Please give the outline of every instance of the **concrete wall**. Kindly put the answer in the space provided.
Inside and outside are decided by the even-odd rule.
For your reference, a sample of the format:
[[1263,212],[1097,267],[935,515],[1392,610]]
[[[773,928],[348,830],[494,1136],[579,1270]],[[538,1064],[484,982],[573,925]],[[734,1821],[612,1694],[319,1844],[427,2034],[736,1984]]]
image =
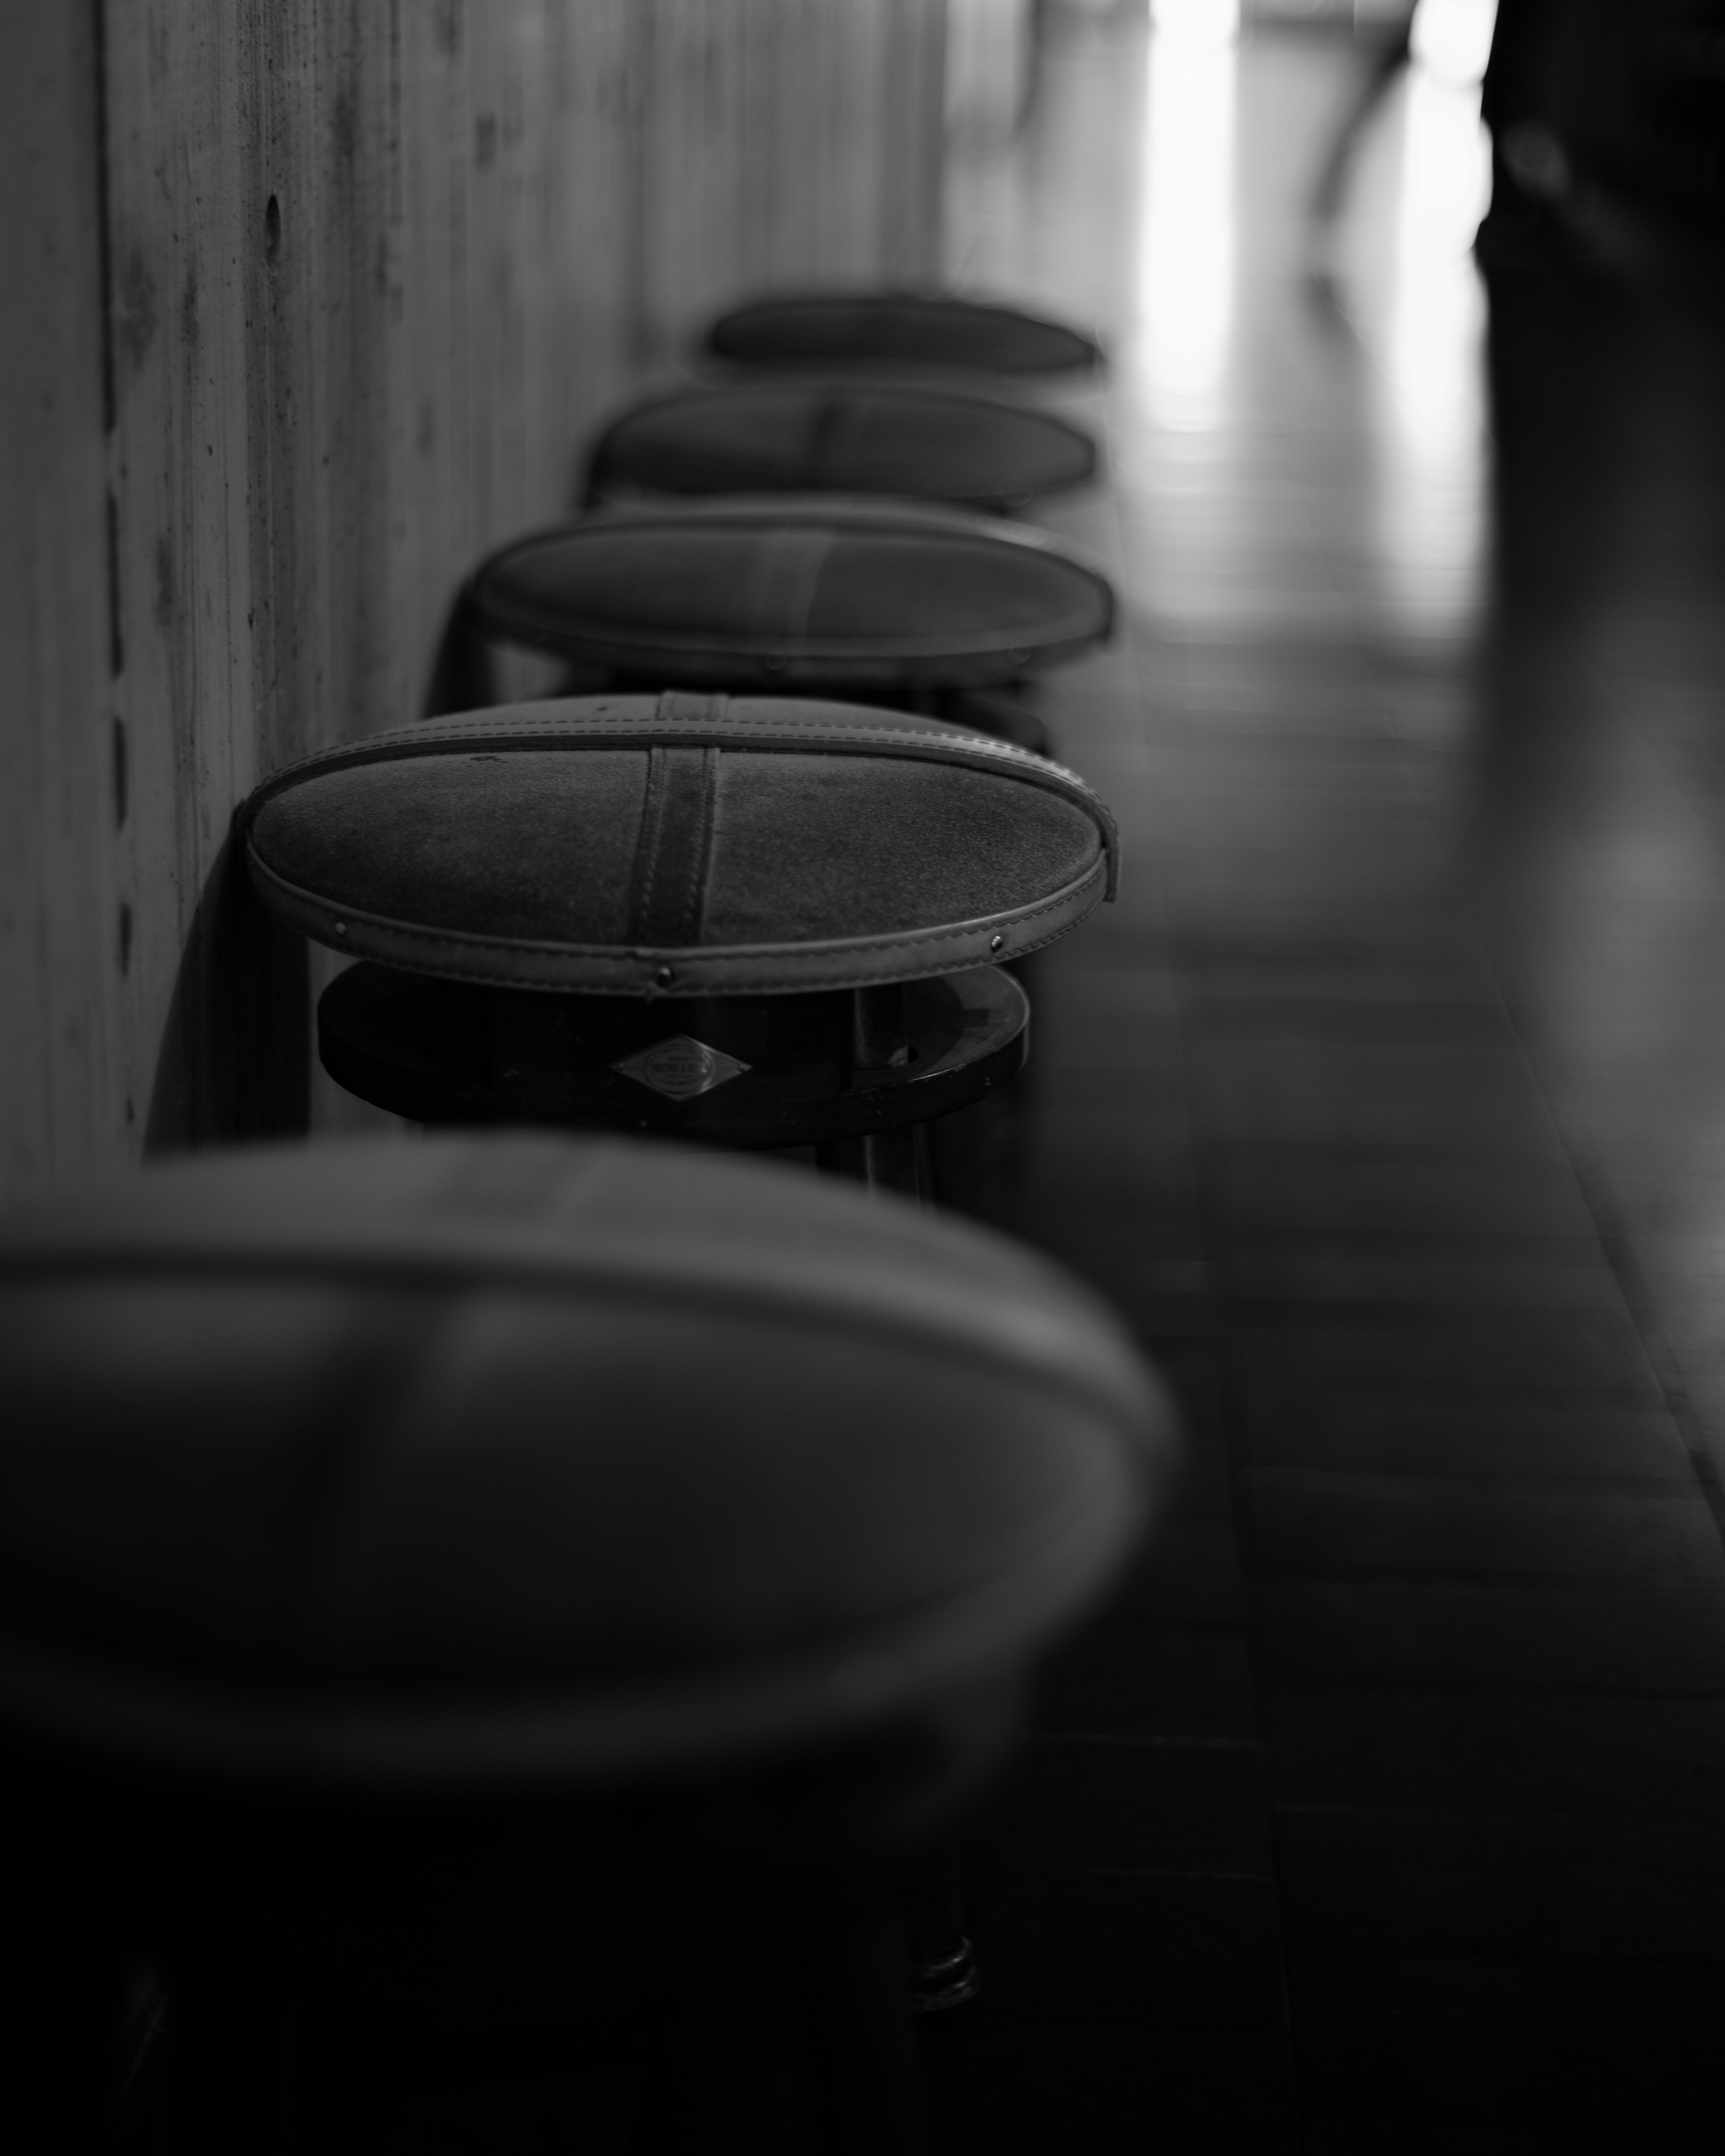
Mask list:
[[[0,11],[0,230],[7,298],[0,336],[0,1191],[47,1187],[158,1148],[209,1141],[290,1120],[305,996],[302,955],[264,941],[223,877],[231,810],[259,778],[305,750],[413,716],[453,583],[479,551],[567,507],[577,449],[601,409],[675,353],[691,322],[742,288],[813,279],[927,276],[937,266],[945,0],[60,0]],[[264,1065],[234,1050],[231,1019],[249,1001]]]

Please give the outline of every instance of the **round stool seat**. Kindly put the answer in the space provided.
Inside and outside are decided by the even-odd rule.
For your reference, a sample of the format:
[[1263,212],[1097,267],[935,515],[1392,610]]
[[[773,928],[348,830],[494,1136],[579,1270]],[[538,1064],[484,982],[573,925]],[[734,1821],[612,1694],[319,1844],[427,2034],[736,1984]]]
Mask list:
[[1086,1606],[1129,1549],[1168,1457],[1168,1414],[1119,1330],[1086,1294],[1008,1241],[798,1174],[653,1145],[514,1139],[352,1142],[183,1159],[94,1195],[15,1210],[0,1224],[0,1719],[8,1739],[278,1790],[526,1792],[624,1784],[812,1753],[1002,1680]]
[[1044,759],[977,734],[897,712],[848,711],[813,702],[665,696],[531,703],[399,729],[301,761],[257,789],[239,820],[249,871],[265,905],[281,920],[336,949],[401,969],[501,988],[569,990],[643,998],[800,995],[948,975],[1019,957],[1062,935],[1113,889],[1116,859],[1112,819],[1081,779]]
[[759,299],[721,316],[707,331],[704,349],[713,357],[740,364],[779,367],[857,362],[906,367],[948,367],[1009,375],[1034,376],[1093,368],[1102,357],[1096,341],[1068,326],[1012,307],[932,292],[817,292]]
[[512,542],[483,562],[465,586],[451,633],[454,670],[470,665],[470,644],[514,643],[655,686],[906,694],[1009,684],[1085,653],[1108,637],[1114,605],[1107,579],[1060,543],[1027,527],[916,505],[834,498],[725,498],[716,501],[632,506]]
[[1002,512],[1086,482],[1096,471],[1096,446],[1088,434],[1055,414],[958,390],[907,383],[765,383],[687,388],[634,408],[614,422],[599,437],[588,462],[588,500],[630,490],[685,495],[814,492],[899,495]]

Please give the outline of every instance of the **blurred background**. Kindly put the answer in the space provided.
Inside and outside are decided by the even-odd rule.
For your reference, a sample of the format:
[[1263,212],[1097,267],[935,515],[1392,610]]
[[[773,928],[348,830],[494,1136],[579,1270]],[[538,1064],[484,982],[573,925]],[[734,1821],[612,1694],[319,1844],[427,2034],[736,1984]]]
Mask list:
[[[577,448],[624,398],[682,373],[696,326],[758,290],[943,284],[1069,319],[1101,338],[1106,372],[1047,396],[1104,440],[1105,477],[1034,514],[1106,568],[1122,601],[1114,642],[1035,693],[1057,749],[1114,807],[1127,847],[1122,898],[1042,964],[1009,1222],[1092,1280],[1176,1382],[1194,1440],[1182,1502],[1130,1593],[1064,1666],[978,1868],[985,1996],[930,2041],[942,2147],[981,2150],[1668,2151],[1716,2145],[1711,2056],[1725,2001],[1725,8],[1702,0],[468,0],[362,10],[308,0],[257,13],[147,0],[136,6],[10,10],[0,31],[5,308],[0,588],[0,1182],[20,1194],[256,1127],[254,1095],[216,1036],[224,957],[208,910],[234,805],[294,755],[416,716],[456,580],[487,547],[567,513]],[[316,1127],[366,1119],[320,1078]]]

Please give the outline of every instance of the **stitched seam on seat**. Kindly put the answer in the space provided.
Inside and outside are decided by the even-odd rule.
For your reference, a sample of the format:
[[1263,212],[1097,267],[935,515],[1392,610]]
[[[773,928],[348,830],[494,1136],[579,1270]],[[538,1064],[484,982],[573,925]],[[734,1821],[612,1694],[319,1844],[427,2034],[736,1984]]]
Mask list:
[[[300,759],[264,782],[236,814],[240,829],[247,829],[266,802],[303,775],[457,752],[465,746],[495,751],[512,741],[583,741],[626,738],[631,747],[663,747],[673,725],[699,726],[707,745],[746,748],[764,745],[829,749],[841,754],[898,748],[911,761],[942,762],[953,767],[1009,774],[1081,807],[1098,825],[1108,866],[1108,898],[1115,896],[1118,884],[1119,836],[1112,814],[1079,774],[1009,743],[929,732],[734,715],[713,721],[595,717],[519,721],[493,734],[455,721],[424,722],[412,733],[398,732]],[[431,729],[445,723],[460,731],[434,735]],[[658,701],[662,714],[671,691]]]
[[687,885],[684,896],[683,933],[685,941],[692,944],[699,939],[704,917],[716,827],[720,751],[711,745],[704,750],[700,780],[701,789],[696,840],[689,853]]
[[[692,648],[702,648],[708,643],[738,642],[745,639],[757,649],[769,639],[807,642],[807,629],[824,567],[835,542],[830,532],[804,533],[787,530],[770,534],[761,546],[750,589],[750,604],[760,626],[711,638],[703,636],[688,639]],[[674,631],[664,640],[675,643]]]
[[629,917],[631,942],[639,939],[650,916],[664,827],[667,793],[671,782],[664,747],[656,745],[649,750],[647,775],[637,847],[631,872]]
[[[470,740],[475,747],[496,748],[515,737],[576,742],[615,733],[639,735],[644,746],[663,739],[661,729],[674,725],[697,725],[734,732],[742,746],[758,732],[814,747],[846,747],[857,741],[870,746],[937,748],[956,763],[974,763],[978,769],[999,765],[1050,791],[1065,792],[1064,786],[1048,787],[1046,774],[1055,774],[1099,806],[1102,805],[1087,783],[1070,768],[1005,742],[911,729],[762,716],[686,715],[665,710],[667,705],[680,701],[730,703],[730,696],[704,698],[665,691],[653,719],[605,717],[511,721],[508,734],[489,734],[454,717],[419,722],[411,732],[395,731],[296,759],[264,782],[259,793],[320,766],[333,770],[376,762],[404,761],[456,748]],[[460,733],[439,733],[434,729],[459,725]]]
[[711,725],[724,723],[724,714],[732,699],[727,692],[716,693],[667,690],[661,693],[655,706],[655,722]]
[[845,439],[855,432],[852,413],[846,407],[843,388],[829,392],[817,402],[804,445],[804,468],[811,484],[823,490],[833,490],[829,484],[832,465]]
[[709,503],[684,502],[671,510],[633,504],[609,508],[600,516],[548,526],[521,535],[478,563],[469,581],[475,587],[504,564],[547,545],[623,530],[696,528],[706,531],[728,528],[759,535],[767,519],[777,528],[794,525],[877,533],[900,531],[975,539],[999,548],[1050,557],[1106,585],[1102,570],[1054,533],[1026,525],[1004,524],[979,514],[912,500],[885,500],[865,494],[834,492],[800,499],[768,493],[739,495]]
[[853,939],[840,945],[837,939],[817,938],[806,944],[658,946],[557,943],[549,941],[482,936],[459,930],[426,927],[372,913],[362,907],[342,907],[329,898],[294,884],[273,869],[248,842],[248,861],[278,890],[303,901],[309,910],[367,925],[406,939],[476,950],[545,956],[579,955],[639,963],[681,959],[689,963],[738,963],[751,957],[791,957],[806,950],[812,957],[839,947],[853,951],[860,957],[903,949],[915,949],[1004,932],[1064,909],[1092,884],[1106,865],[1101,857],[1085,874],[1054,895],[1030,906],[950,927]]
[[632,891],[629,942],[644,947],[691,946],[698,937],[705,876],[709,860],[718,749],[706,745],[676,743],[655,747],[649,754],[651,844],[639,858]]
[[[619,969],[625,963],[642,971],[674,957],[682,957],[696,977],[694,993],[703,995],[798,994],[883,984],[915,977],[889,973],[875,978],[862,963],[889,947],[870,946],[856,951],[857,964],[846,971],[817,976],[798,968],[793,978],[745,972],[742,959],[763,949],[769,954],[794,953],[796,947],[758,947],[739,956],[719,949],[687,953],[662,952],[625,953],[614,962]],[[475,981],[479,985],[536,989],[547,993],[606,993],[592,980],[576,984],[544,983],[521,977],[502,981],[461,964],[459,953],[439,963],[394,953],[367,961],[389,969],[432,977]],[[1024,957],[1051,945],[1077,922],[1073,921],[1025,939],[1014,938],[1010,949],[988,952],[949,970],[957,973]],[[563,947],[567,953],[605,955],[601,947]],[[711,978],[719,969],[711,963],[697,967],[695,962],[721,959],[729,970],[721,979]],[[634,996],[646,990],[644,981],[639,988],[622,987],[616,993]],[[665,1001],[691,999],[662,991]]]
[[627,653],[652,652],[685,658],[714,658],[757,663],[779,654],[771,638],[797,641],[796,663],[800,665],[956,665],[999,660],[1015,651],[1026,654],[1018,670],[1051,666],[1073,645],[1089,647],[1106,641],[1115,626],[1111,607],[1102,609],[1100,619],[1065,617],[1031,625],[912,634],[906,631],[814,637],[806,629],[808,607],[799,603],[787,608],[787,625],[773,625],[685,632],[661,623],[637,627],[559,608],[511,608],[487,603],[481,627],[493,639],[539,642],[555,652],[571,645]]

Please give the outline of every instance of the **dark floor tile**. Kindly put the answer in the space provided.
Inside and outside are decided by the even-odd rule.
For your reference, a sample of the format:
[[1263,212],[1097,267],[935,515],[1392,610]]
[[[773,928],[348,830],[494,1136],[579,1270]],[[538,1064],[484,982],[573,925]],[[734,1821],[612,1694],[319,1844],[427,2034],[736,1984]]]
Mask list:
[[[1348,1134],[1348,1112],[1382,1125],[1375,1142],[1384,1142],[1388,1111],[1396,1110],[1408,1142],[1499,1142],[1524,1136],[1537,1158],[1556,1160],[1549,1114],[1528,1073],[1452,1090],[1411,1070],[1396,1070],[1389,1058],[1420,1063],[1413,1048],[1373,1048],[1353,1040],[1329,1045],[1335,1070],[1322,1083],[1317,1070],[1291,1087],[1273,1086],[1267,1070],[1253,1069],[1253,1043],[1212,1045],[1204,1063],[1221,1063],[1223,1072],[1194,1070],[1194,1111],[1209,1110],[1208,1121],[1241,1142],[1321,1145]],[[1179,966],[1199,966],[1219,949],[1256,946],[1267,958],[1279,950],[1290,968],[1367,960],[1421,971],[1434,931],[1430,917],[1405,910],[1299,910],[1267,891],[1254,908],[1240,894],[1204,905],[1189,896],[1173,906],[1171,937]],[[1501,1057],[1492,1048],[1446,1048],[1434,1043],[1433,1056]]]
[[1563,1408],[1501,1407],[1488,1402],[1429,1404],[1406,1397],[1335,1394],[1296,1400],[1279,1386],[1248,1386],[1241,1419],[1245,1456],[1255,1466],[1302,1466],[1341,1472],[1651,1482],[1676,1488],[1692,1487],[1692,1466],[1672,1418],[1661,1409],[1594,1409],[1584,1404]]
[[[1250,932],[1260,920],[1273,922],[1278,934],[1302,933],[1312,942],[1327,941],[1337,932],[1354,940],[1398,942],[1444,920],[1455,892],[1453,864],[1442,855],[1420,860],[1412,851],[1401,861],[1349,845],[1332,847],[1333,859],[1315,862],[1291,850],[1271,853],[1255,849],[1236,849],[1219,865],[1199,854],[1183,863],[1163,855],[1162,867],[1171,927],[1175,932],[1239,921]],[[1371,938],[1363,932],[1365,923],[1377,932]]]
[[1406,1214],[1393,1227],[1356,1222],[1340,1228],[1286,1220],[1263,1224],[1228,1218],[1215,1206],[1203,1210],[1213,1245],[1229,1264],[1345,1262],[1367,1267],[1429,1264],[1445,1268],[1477,1270],[1489,1277],[1497,1270],[1530,1268],[1586,1273],[1615,1287],[1618,1276],[1590,1225],[1572,1233],[1528,1232],[1502,1223],[1481,1229],[1423,1220]]
[[1190,1051],[1194,1087],[1214,1101],[1224,1101],[1245,1116],[1254,1106],[1299,1100],[1349,1101],[1366,1107],[1395,1103],[1456,1110],[1469,1108],[1544,1113],[1543,1100],[1526,1058],[1510,1037],[1499,1045],[1461,1045],[1426,1039],[1404,1042],[1349,1035],[1299,1034],[1289,1029],[1272,1036],[1195,1040]]
[[[1349,2120],[1486,2131],[1641,2135],[1640,2141],[1599,2144],[1660,2152],[1677,2144],[1666,2137],[1717,2129],[1717,2033],[1725,2013],[1725,1966],[1576,1959],[1546,1955],[1513,1959],[1295,1954],[1289,1962],[1291,2010],[1304,2109],[1308,2119],[1337,2127]],[[1378,2148],[1407,2146],[1398,2132]]]
[[1076,1193],[1100,1180],[1118,1196],[1130,1189],[1147,1208],[1165,1199],[1171,1202],[1189,1201],[1198,1188],[1198,1155],[1186,1114],[1171,1108],[1160,1116],[1147,1114],[1129,1101],[1093,1108],[1055,1099],[1036,1101],[1031,1157],[1030,1179]]
[[1255,1316],[1268,1306],[1308,1307],[1332,1319],[1353,1314],[1484,1316],[1498,1323],[1519,1310],[1604,1314],[1621,1319],[1625,1307],[1619,1284],[1597,1250],[1540,1258],[1511,1250],[1422,1246],[1412,1239],[1393,1245],[1358,1236],[1346,1243],[1334,1239],[1294,1243],[1284,1238],[1273,1245],[1230,1238],[1226,1255],[1217,1268],[1217,1291],[1235,1316]]
[[1034,955],[1038,1021],[1047,1007],[1056,1018],[1082,1016],[1087,1023],[1112,1024],[1122,1019],[1176,1020],[1183,1008],[1180,978],[1166,954],[1140,953],[1132,968],[1122,968],[1093,952],[1087,937],[1076,937]]
[[932,2156],[1298,2156],[1295,2090],[1289,2046],[1281,2035],[1174,2030],[1147,2021],[1136,2029],[1045,2027],[1029,2043],[1021,2023],[990,2017],[993,2002],[986,1991],[973,2008],[921,2030],[932,2123]]
[[1201,981],[1249,961],[1266,970],[1284,966],[1291,976],[1369,972],[1410,983],[1437,978],[1458,960],[1466,964],[1473,954],[1456,947],[1467,941],[1456,929],[1454,916],[1425,912],[1373,923],[1363,909],[1351,920],[1283,920],[1261,907],[1224,916],[1173,917],[1167,929],[1165,947],[1182,975]]
[[1111,1621],[1132,1625],[1205,1628],[1244,1627],[1246,1607],[1234,1527],[1228,1517],[1194,1518],[1189,1514],[1161,1522],[1108,1600],[1107,1615]]
[[[1227,1035],[1240,1021],[1243,1030],[1251,1030],[1260,1012],[1296,1026],[1307,1024],[1347,1029],[1340,1013],[1348,1007],[1400,1013],[1411,1006],[1455,1014],[1455,1024],[1467,1024],[1470,1013],[1497,1040],[1507,1023],[1499,988],[1482,952],[1458,941],[1421,955],[1417,963],[1368,953],[1301,962],[1272,959],[1250,949],[1209,952],[1181,966],[1177,977],[1182,1004],[1195,1031]],[[1440,1028],[1449,1022],[1440,1015],[1430,1021]]]
[[1040,1093],[1077,1098],[1092,1091],[1105,1098],[1136,1077],[1142,1083],[1147,1104],[1165,1092],[1170,1106],[1178,1108],[1185,1064],[1184,1034],[1177,1017],[1164,1012],[1139,1009],[1120,999],[1045,992],[1035,997],[1034,1086]]
[[[1517,2130],[1492,2128],[1435,2126],[1409,2122],[1399,2103],[1381,2118],[1340,2124],[1317,2122],[1304,2127],[1299,2144],[1301,2156],[1383,2156],[1392,2148],[1398,2156],[1650,2156],[1645,2128],[1639,2124],[1601,2128],[1567,2123]],[[1697,2124],[1663,2132],[1656,2145],[1661,2156],[1712,2156],[1718,2141],[1717,2126]]]
[[1122,2029],[1276,2030],[1285,2025],[1284,1994],[1275,1892],[1266,1881],[1250,1877],[1166,1874],[990,1871],[968,1881],[968,1904],[992,2012],[1003,2020],[1049,2025]]
[[1179,1341],[1207,1341],[1217,1337],[1220,1324],[1216,1300],[1209,1290],[1210,1270],[1204,1261],[1188,1259],[1148,1259],[1139,1264],[1098,1264],[1087,1249],[1055,1249],[1051,1252],[1106,1299],[1152,1351]]
[[1359,1573],[1534,1580],[1606,1580],[1670,1587],[1712,1584],[1725,1591],[1725,1550],[1712,1512],[1699,1494],[1647,1496],[1630,1491],[1541,1490],[1470,1486],[1438,1479],[1369,1477],[1262,1469],[1249,1477],[1246,1502],[1252,1558],[1266,1573],[1328,1575]]
[[1339,1388],[1413,1394],[1427,1400],[1447,1396],[1492,1394],[1535,1400],[1551,1394],[1584,1394],[1589,1405],[1664,1406],[1664,1399],[1639,1336],[1628,1321],[1573,1318],[1521,1309],[1505,1327],[1457,1323],[1449,1312],[1430,1327],[1406,1324],[1233,1327],[1225,1351],[1228,1366],[1251,1383],[1297,1391]]
[[1141,1150],[1146,1132],[1184,1137],[1192,1127],[1183,1067],[1172,1052],[1155,1059],[1131,1052],[1131,1043],[1116,1039],[1103,1044],[1088,1044],[1069,1035],[1045,1056],[1039,1049],[1036,1082],[1037,1108],[1050,1127],[1060,1122],[1090,1122],[1093,1117],[1111,1131],[1127,1130],[1133,1152]]
[[[1295,739],[1242,741],[1188,737],[1158,746],[1149,761],[1172,803],[1178,801],[1183,784],[1199,784],[1229,793],[1246,788],[1309,793],[1357,803],[1362,814],[1373,814],[1382,802],[1418,808],[1424,805],[1420,780],[1400,743],[1388,738],[1321,746]],[[1458,930],[1453,938],[1458,946],[1472,942]]]
[[1321,1952],[1409,1951],[1725,1960],[1725,1847],[1712,1821],[1611,1816],[1498,1815],[1285,1808],[1276,1816],[1283,1922],[1291,1948]]
[[1518,1052],[1519,1042],[1497,996],[1478,992],[1409,993],[1405,982],[1357,978],[1344,984],[1308,975],[1296,983],[1265,981],[1249,986],[1194,983],[1183,998],[1184,1030],[1199,1070],[1204,1057],[1224,1047],[1244,1058],[1263,1048],[1278,1051],[1291,1044],[1305,1050],[1317,1045],[1344,1050],[1358,1045],[1406,1049],[1429,1047]]
[[1196,1191],[1182,1202],[1168,1194],[1147,1209],[1140,1193],[1111,1188],[1106,1203],[1101,1190],[1074,1193],[1032,1182],[1020,1188],[1017,1232],[1081,1270],[1105,1276],[1117,1267],[1127,1270],[1159,1265],[1203,1264],[1205,1258],[1204,1216]]
[[1399,1686],[1430,1690],[1621,1691],[1657,1697],[1725,1697],[1725,1594],[1709,1589],[1533,1587],[1511,1584],[1285,1580],[1264,1583],[1258,1589],[1260,1655],[1266,1681],[1292,1686]]
[[1276,1801],[1286,1805],[1468,1810],[1495,1812],[1627,1814],[1649,1818],[1725,1818],[1725,1700],[1636,1698],[1607,1695],[1350,1692],[1271,1688],[1263,1698],[1266,1751]]
[[1597,1230],[1567,1162],[1519,1162],[1413,1147],[1391,1157],[1380,1149],[1234,1143],[1209,1155],[1206,1178],[1208,1199],[1219,1233],[1227,1237],[1266,1230],[1353,1234],[1566,1236],[1594,1247]]
[[1200,1136],[1223,1146],[1243,1144],[1394,1150],[1412,1147],[1466,1150],[1478,1158],[1504,1157],[1558,1170],[1564,1157],[1543,1105],[1534,1101],[1369,1100],[1307,1095],[1240,1099],[1223,1093],[1196,1093],[1191,1121]]
[[1181,1522],[1232,1529],[1235,1503],[1229,1444],[1224,1432],[1216,1425],[1200,1421],[1189,1411],[1182,1411],[1182,1432],[1175,1477],[1159,1520],[1130,1577],[1136,1577],[1138,1563],[1151,1564],[1163,1530]]
[[1040,1738],[1029,1747],[989,1811],[986,1839],[996,1861],[1017,1869],[1227,1873],[1270,1878],[1269,1810],[1260,1753],[1254,1744]]
[[1165,1344],[1154,1358],[1158,1374],[1171,1390],[1188,1430],[1218,1433],[1228,1426],[1227,1406],[1220,1375],[1217,1343],[1211,1339],[1175,1342]]
[[1054,1661],[1039,1686],[1034,1727],[1048,1736],[1252,1740],[1256,1734],[1252,1662],[1244,1634],[1224,1631],[1095,1628]]

